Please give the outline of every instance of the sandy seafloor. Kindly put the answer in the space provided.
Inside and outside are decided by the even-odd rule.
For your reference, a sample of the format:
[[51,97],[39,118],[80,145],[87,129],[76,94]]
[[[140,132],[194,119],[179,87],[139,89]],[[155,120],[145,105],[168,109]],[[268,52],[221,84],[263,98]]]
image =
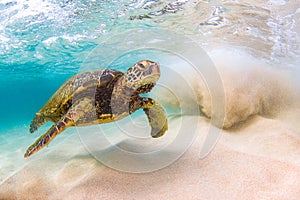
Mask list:
[[[225,89],[226,103],[225,129],[220,130],[221,135],[213,150],[203,159],[199,158],[200,151],[211,123],[207,117],[185,115],[180,119],[199,120],[199,127],[196,131],[196,138],[183,156],[171,165],[155,172],[137,174],[121,172],[107,167],[95,159],[84,147],[79,137],[70,130],[57,142],[53,142],[49,147],[28,160],[23,160],[22,155],[28,144],[22,141],[23,135],[19,141],[22,147],[14,147],[13,142],[9,142],[14,152],[1,151],[10,156],[18,155],[14,161],[9,160],[1,168],[0,199],[290,199],[300,199],[300,125],[299,94],[300,90],[299,77],[299,47],[295,47],[298,43],[299,35],[293,36],[284,48],[287,52],[276,49],[274,41],[258,37],[253,39],[245,33],[240,38],[227,30],[226,26],[216,29],[214,35],[209,37],[216,43],[204,44],[204,49],[208,52],[219,71]],[[294,19],[299,19],[299,4],[295,1],[279,2],[270,11],[295,13]],[[207,116],[212,116],[208,92],[198,84],[197,80],[191,80],[195,82],[195,89],[201,97],[202,108]],[[257,20],[252,21],[252,29],[259,28],[268,35],[270,30],[262,26],[264,17],[270,17],[270,12],[266,8],[266,13],[257,13]],[[244,3],[229,2],[227,6],[238,13],[243,13],[240,7],[245,8]],[[170,127],[178,127],[178,119],[171,118],[169,122]],[[189,19],[194,21],[197,17],[194,10],[190,8]],[[226,18],[235,22],[236,12]],[[299,30],[299,21],[296,20],[293,30]],[[289,56],[290,46],[294,42],[294,52]],[[201,36],[193,36],[201,44]],[[230,44],[240,45],[248,48],[239,48]],[[249,11],[245,17],[254,16]],[[13,170],[9,171],[6,166],[12,166]],[[169,102],[168,96],[161,99]],[[257,2],[257,6],[262,6],[263,2]],[[277,56],[279,60],[269,62]]]

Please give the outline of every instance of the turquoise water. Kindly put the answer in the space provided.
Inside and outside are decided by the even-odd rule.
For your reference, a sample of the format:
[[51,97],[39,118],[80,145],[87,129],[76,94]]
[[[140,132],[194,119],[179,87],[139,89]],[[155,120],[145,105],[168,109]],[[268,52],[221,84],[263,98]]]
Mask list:
[[[135,27],[155,27],[146,21],[141,22],[137,21],[132,22],[127,18],[140,12],[138,8],[138,2],[116,1],[51,1],[8,1],[2,0],[0,4],[0,85],[1,97],[0,101],[1,107],[1,130],[6,130],[17,125],[28,125],[34,114],[59,87],[63,82],[71,76],[77,73],[89,52],[113,33],[130,29],[130,26]],[[124,63],[124,70],[129,66]],[[157,4],[153,1],[153,5]]]
[[99,43],[95,40],[100,39],[105,32],[111,29],[112,24],[116,20],[118,8],[124,6],[125,3],[121,2],[109,3],[110,2],[72,1],[0,1],[0,19],[1,23],[0,30],[0,85],[1,97],[0,101],[1,105],[1,124],[0,129],[5,130],[18,125],[28,125],[34,114],[66,79],[78,72],[78,70],[83,60],[83,54],[90,52]]

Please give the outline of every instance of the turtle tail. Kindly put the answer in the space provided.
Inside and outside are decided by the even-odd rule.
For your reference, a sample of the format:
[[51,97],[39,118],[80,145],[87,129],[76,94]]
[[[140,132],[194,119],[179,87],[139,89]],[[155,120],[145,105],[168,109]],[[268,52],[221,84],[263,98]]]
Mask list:
[[30,125],[30,131],[29,129],[30,133],[36,132],[35,131],[47,121],[40,113],[36,113],[36,114],[32,121]]

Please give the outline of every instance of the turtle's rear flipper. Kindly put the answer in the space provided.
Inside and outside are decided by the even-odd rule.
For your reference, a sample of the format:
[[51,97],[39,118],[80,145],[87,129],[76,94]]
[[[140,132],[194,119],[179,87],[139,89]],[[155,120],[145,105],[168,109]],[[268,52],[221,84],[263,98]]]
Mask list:
[[146,114],[149,121],[150,127],[151,125],[151,135],[154,139],[155,138],[161,137],[167,130],[168,128],[168,123],[165,111],[164,110],[157,102],[150,98],[144,98],[143,105],[143,109]]
[[84,98],[84,99],[72,105],[72,106],[64,116],[54,125],[32,145],[28,148],[24,156],[26,158],[37,152],[49,143],[59,134],[64,131],[67,127],[75,125],[78,120],[85,114],[84,110],[86,107],[90,107],[92,105],[90,99]]
[[36,113],[36,115],[33,119],[30,125],[30,133],[33,133],[34,132],[47,121],[40,113]]
[[28,148],[24,156],[25,158],[30,156],[41,149],[42,148],[50,143],[50,141],[54,139],[54,138],[68,127],[73,125],[74,123],[72,119],[66,116],[64,116],[61,120],[54,125],[44,134],[32,145]]

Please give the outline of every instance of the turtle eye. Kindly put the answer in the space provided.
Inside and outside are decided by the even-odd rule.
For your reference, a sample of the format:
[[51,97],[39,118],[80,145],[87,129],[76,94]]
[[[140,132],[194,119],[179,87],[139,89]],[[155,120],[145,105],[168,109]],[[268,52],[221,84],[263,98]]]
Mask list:
[[138,64],[138,65],[141,69],[145,69],[145,66],[141,63]]

